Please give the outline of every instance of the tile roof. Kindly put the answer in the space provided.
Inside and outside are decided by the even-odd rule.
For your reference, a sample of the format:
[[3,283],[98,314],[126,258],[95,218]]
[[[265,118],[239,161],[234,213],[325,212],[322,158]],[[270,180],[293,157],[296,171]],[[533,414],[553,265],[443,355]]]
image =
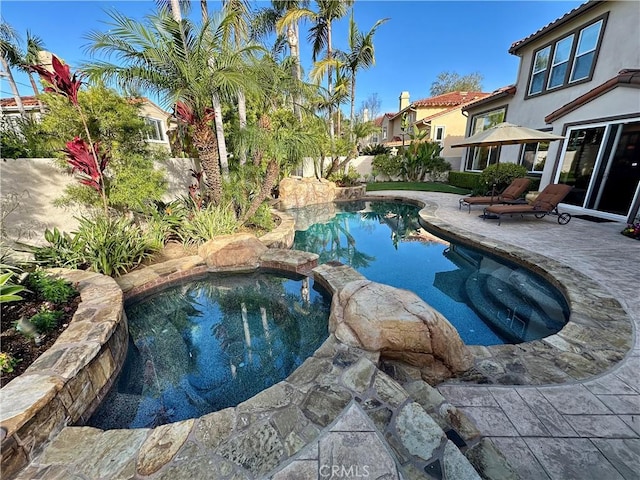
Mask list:
[[385,117],[390,118],[394,116],[394,114],[392,113],[385,113],[384,115],[377,117],[374,119],[372,121],[375,126],[381,126],[383,121]]
[[480,92],[454,91],[456,92],[450,92],[432,97],[426,98],[411,102],[411,106],[416,107],[443,106],[457,106],[488,95],[488,93]]
[[497,89],[487,96],[477,100],[470,102],[466,105],[462,107],[462,110],[467,111],[478,106],[489,103],[502,98],[515,95],[516,91],[516,85],[508,85]]
[[[12,97],[8,98],[0,98],[0,107],[5,108],[17,108],[16,100]],[[38,106],[38,99],[34,96],[22,96],[21,99],[24,107]]]
[[546,116],[545,123],[551,123],[557,119],[579,108],[590,101],[610,91],[619,86],[640,88],[640,69],[625,69],[620,71],[618,75],[589,91]]
[[510,54],[517,55],[519,50],[530,42],[572,20],[588,10],[604,2],[597,0],[590,0],[585,3],[575,8],[569,12],[526,37],[512,44],[508,51]]

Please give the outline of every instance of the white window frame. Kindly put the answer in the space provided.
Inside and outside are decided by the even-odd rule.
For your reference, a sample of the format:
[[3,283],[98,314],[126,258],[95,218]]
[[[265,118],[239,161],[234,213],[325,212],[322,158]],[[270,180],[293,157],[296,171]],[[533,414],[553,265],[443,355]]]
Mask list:
[[387,126],[383,126],[382,129],[382,139],[384,140],[388,139],[387,138],[388,129]]
[[441,125],[439,125],[435,127],[435,134],[433,140],[435,142],[441,145],[444,143],[445,133],[445,126]]
[[165,122],[161,119],[150,117],[144,117],[145,123],[153,128],[160,139],[154,138],[151,137],[148,131],[146,133],[146,140],[150,142],[165,143],[166,141],[166,136],[163,130],[162,126]]
[[[534,160],[531,167],[535,167],[536,163],[535,159],[537,159],[541,143],[547,143],[547,155],[545,158],[545,166],[548,159],[548,153],[550,145],[549,142],[531,142],[531,143],[523,145],[519,160],[519,165],[524,165],[524,161],[525,153],[527,152],[526,147],[527,145],[534,144],[536,145],[534,153]],[[542,170],[528,170],[529,173],[534,174],[542,174],[544,170],[544,166]]]

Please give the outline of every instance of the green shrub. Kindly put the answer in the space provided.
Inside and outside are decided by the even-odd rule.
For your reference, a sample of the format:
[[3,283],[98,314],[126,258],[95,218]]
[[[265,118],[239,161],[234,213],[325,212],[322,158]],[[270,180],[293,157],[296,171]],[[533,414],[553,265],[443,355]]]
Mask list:
[[84,245],[84,259],[92,270],[110,276],[117,276],[125,273],[139,264],[155,250],[153,243],[140,227],[124,217],[107,217],[100,215],[92,219],[84,217],[80,218],[80,224],[77,236]]
[[79,237],[71,235],[65,232],[60,232],[56,227],[52,230],[45,230],[44,236],[49,245],[34,248],[34,258],[41,266],[50,267],[61,267],[77,269],[86,266],[86,262],[84,254],[85,245]]
[[274,226],[273,215],[272,215],[270,206],[266,203],[262,203],[254,215],[247,221],[245,225],[256,228],[256,229],[263,230],[267,232],[273,230]]
[[524,177],[528,174],[526,167],[512,163],[500,163],[487,166],[480,175],[480,187],[486,186],[486,190],[491,190],[493,185],[495,184],[496,191],[502,191],[516,178]]
[[450,171],[449,176],[448,183],[453,186],[467,189],[471,190],[475,190],[479,186],[480,178],[480,173],[468,172]]
[[40,268],[29,274],[26,281],[27,285],[31,288],[34,293],[46,301],[57,304],[66,303],[78,293],[69,282],[63,279],[53,277],[49,275]]
[[379,154],[381,155],[376,155],[372,162],[372,173],[375,177],[382,175],[391,178],[400,175],[402,162],[400,155],[394,156],[387,154]]
[[50,331],[54,329],[58,324],[59,319],[63,316],[63,312],[59,311],[43,310],[31,317],[29,320],[36,328],[39,333],[45,333]]
[[238,227],[238,222],[233,208],[229,205],[220,205],[216,206],[210,205],[200,210],[194,211],[191,217],[186,219],[183,223],[180,233],[181,240],[186,244],[201,244],[219,235],[231,234],[236,232]]
[[365,146],[362,150],[360,154],[363,155],[374,155],[387,154],[390,152],[390,148],[385,146],[381,144],[372,144]]
[[355,186],[360,184],[360,178],[359,174],[354,167],[349,167],[348,173],[341,173],[335,172],[329,176],[328,180],[335,182],[337,186],[342,187],[348,187]]

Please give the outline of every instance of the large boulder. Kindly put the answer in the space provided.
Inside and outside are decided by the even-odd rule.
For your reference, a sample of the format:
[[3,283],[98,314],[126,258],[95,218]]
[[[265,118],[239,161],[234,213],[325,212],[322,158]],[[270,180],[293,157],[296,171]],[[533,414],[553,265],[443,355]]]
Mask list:
[[344,343],[370,351],[380,351],[382,357],[400,360],[420,368],[424,379],[430,383],[437,383],[457,374],[465,371],[471,367],[471,355],[456,330],[447,319],[412,292],[377,283],[367,280],[357,280],[346,284],[333,298],[328,328]]
[[336,184],[325,179],[291,177],[287,177],[280,181],[279,186],[279,198],[281,206],[286,209],[301,207],[309,205],[325,203],[334,201],[336,197]]
[[198,249],[198,255],[204,259],[209,267],[255,267],[258,265],[260,256],[267,250],[266,246],[252,234],[244,233],[218,236],[202,245]]

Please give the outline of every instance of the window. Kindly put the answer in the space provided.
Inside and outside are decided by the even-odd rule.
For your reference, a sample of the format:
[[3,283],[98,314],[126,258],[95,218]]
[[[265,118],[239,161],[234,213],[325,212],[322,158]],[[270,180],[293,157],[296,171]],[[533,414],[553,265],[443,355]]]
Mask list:
[[546,46],[534,53],[528,92],[529,96],[548,92],[591,77],[595,63],[604,23],[604,17],[591,24],[577,30],[550,45]]
[[531,143],[525,144],[521,154],[520,163],[521,165],[525,166],[530,173],[542,173],[547,158],[549,146],[549,142],[541,142],[537,143]]
[[535,56],[534,65],[529,91],[529,95],[539,93],[543,90],[545,74],[548,64],[551,47],[549,46],[537,52]]
[[383,127],[382,128],[382,140],[387,139],[387,127],[385,126]]
[[549,89],[555,88],[564,84],[569,62],[571,50],[573,43],[574,35],[569,36],[556,43],[554,50],[554,55],[547,87]]
[[577,81],[589,77],[591,67],[594,61],[599,35],[603,21],[600,21],[582,30],[579,37],[570,81]]
[[[468,151],[466,170],[471,170],[478,171],[483,170],[487,166],[496,163],[500,152],[499,147],[471,147]],[[471,135],[478,133],[494,126],[504,121],[506,110],[505,107],[488,112],[473,117]]]
[[164,141],[165,139],[164,133],[163,122],[157,119],[145,117],[145,123],[151,127],[147,132],[147,139],[153,141]]
[[439,144],[442,145],[444,138],[445,126],[436,126],[434,138],[433,141]]

